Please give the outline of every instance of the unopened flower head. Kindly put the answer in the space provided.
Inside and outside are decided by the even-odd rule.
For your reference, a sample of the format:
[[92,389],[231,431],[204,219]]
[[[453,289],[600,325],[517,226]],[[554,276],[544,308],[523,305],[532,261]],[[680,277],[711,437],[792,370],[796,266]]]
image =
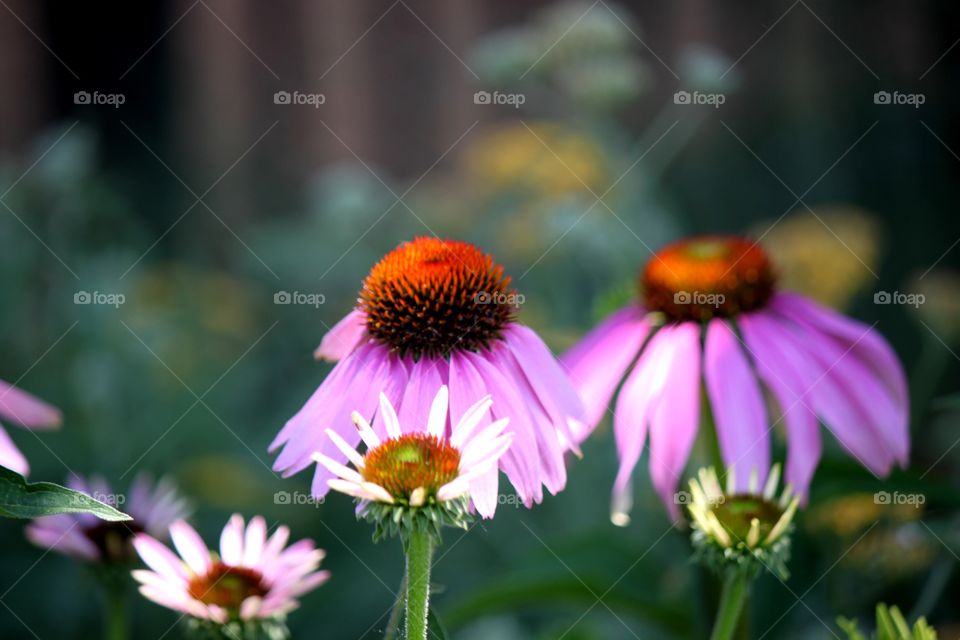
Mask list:
[[[821,422],[857,461],[878,476],[887,475],[895,464],[906,466],[909,452],[908,397],[904,371],[892,348],[874,328],[823,307],[805,297],[780,290],[773,261],[757,242],[738,237],[706,236],[685,239],[668,246],[652,256],[640,274],[640,299],[611,315],[562,358],[585,405],[588,427],[595,428],[616,394],[613,423],[621,466],[614,484],[612,508],[613,522],[625,524],[632,504],[632,475],[649,437],[649,467],[653,484],[673,517],[680,516],[673,497],[700,430],[702,415],[712,418],[723,465],[756,472],[762,485],[771,464],[771,424],[783,423],[787,441],[785,478],[805,497],[822,453]],[[744,491],[750,473],[740,473],[736,489]]]
[[490,421],[488,414],[493,400],[488,396],[475,403],[461,417],[448,436],[446,432],[449,392],[445,385],[440,387],[431,405],[425,424],[401,425],[395,410],[385,395],[380,395],[379,414],[386,437],[381,438],[364,417],[355,411],[352,418],[367,449],[363,456],[348,444],[331,428],[326,434],[353,466],[348,467],[317,451],[313,458],[334,475],[328,482],[330,488],[361,500],[361,513],[377,526],[376,538],[388,534],[404,534],[411,527],[418,527],[438,535],[441,525],[465,527],[469,519],[469,506],[472,498],[484,517],[492,517],[494,511],[485,509],[490,500],[474,500],[479,492],[491,492],[496,503],[498,461],[511,446],[513,434],[504,432],[509,420]]
[[789,557],[789,536],[800,499],[789,485],[777,494],[781,466],[777,464],[772,467],[761,492],[756,473],[751,474],[747,492],[737,491],[734,470],[730,470],[725,491],[713,467],[701,469],[697,478],[689,480],[691,501],[687,506],[694,524],[692,539],[699,559],[717,572],[743,571],[752,575],[764,568],[785,579],[787,575],[786,562]]
[[143,533],[165,540],[169,526],[189,513],[188,504],[168,478],[154,483],[147,475],[140,475],[134,480],[127,493],[116,493],[103,478],[96,476],[86,479],[75,476],[68,479],[67,486],[129,514],[133,520],[113,522],[101,520],[90,514],[83,513],[46,516],[35,519],[26,527],[26,536],[34,544],[94,563],[124,563],[134,561],[137,556],[130,542],[136,534]]
[[[399,415],[401,424],[410,425],[423,420],[440,385],[449,387],[449,415],[444,417],[446,431],[480,396],[492,397],[491,419],[510,418],[516,441],[498,463],[528,507],[543,500],[544,490],[557,494],[566,484],[565,452],[576,451],[583,425],[583,409],[578,396],[562,368],[536,333],[515,320],[518,296],[502,266],[472,243],[434,238],[418,238],[394,248],[371,269],[359,293],[357,307],[328,332],[316,352],[316,357],[339,362],[304,406],[284,427],[271,445],[271,451],[282,448],[273,467],[289,476],[310,466],[315,451],[344,465],[348,461],[341,448],[323,433],[327,426],[352,448],[360,443],[350,418],[354,410],[378,426],[384,419],[376,415],[379,394],[384,393]],[[313,495],[320,499],[329,489],[328,480],[334,475],[326,465],[317,464],[312,486]],[[495,509],[497,495],[486,492],[472,496],[481,513]],[[497,470],[487,470],[489,484]]]
[[223,530],[220,540],[219,554],[209,550],[197,532],[182,519],[171,525],[169,533],[180,556],[151,536],[141,533],[134,538],[135,549],[151,570],[135,570],[132,575],[140,584],[140,594],[159,604],[190,616],[192,626],[213,637],[287,637],[283,621],[286,614],[298,606],[298,598],[322,584],[330,577],[328,571],[317,571],[325,552],[315,548],[311,540],[303,539],[287,547],[290,530],[281,524],[268,538],[265,520],[259,516],[252,518],[246,527],[240,514],[234,514]]

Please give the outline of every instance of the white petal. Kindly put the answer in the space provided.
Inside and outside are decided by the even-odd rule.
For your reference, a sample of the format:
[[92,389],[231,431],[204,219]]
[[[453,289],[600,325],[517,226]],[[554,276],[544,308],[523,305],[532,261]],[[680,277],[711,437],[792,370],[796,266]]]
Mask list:
[[469,408],[462,416],[453,430],[451,441],[452,445],[459,448],[480,422],[493,404],[492,397],[487,395]]
[[327,434],[337,447],[357,469],[362,469],[364,465],[363,457],[338,434],[334,431],[330,429],[326,429]]
[[425,501],[426,495],[426,491],[424,487],[417,487],[411,494],[409,498],[409,502],[410,506],[415,507],[419,507],[423,505]]
[[243,566],[250,567],[254,566],[259,562],[266,540],[267,529],[265,519],[261,516],[255,516],[249,523],[246,531],[245,538],[243,561]]
[[240,514],[234,514],[223,530],[220,541],[221,560],[226,564],[231,565],[238,565],[242,562],[243,552],[244,520]]
[[335,461],[320,452],[315,452],[311,457],[312,459],[326,468],[332,473],[341,478],[355,483],[359,483],[363,481],[362,477],[358,472]]
[[444,435],[446,425],[449,393],[447,385],[442,385],[436,395],[431,406],[427,426],[428,433],[439,438]]
[[355,425],[363,441],[369,449],[373,449],[381,444],[380,439],[371,427],[368,421],[358,412],[354,411],[350,416]]
[[382,486],[369,482],[363,482],[361,486],[364,490],[375,496],[375,500],[393,505],[394,500],[390,493],[386,491]]
[[328,486],[332,489],[350,496],[367,500],[375,500],[374,496],[359,484],[338,478],[334,478],[327,481]]
[[448,501],[460,497],[469,491],[469,481],[462,478],[464,477],[459,477],[442,486],[437,492],[436,496],[439,501]]
[[209,551],[199,534],[188,524],[181,519],[170,526],[169,531],[172,541],[180,555],[195,574],[203,575],[207,572],[211,564]]
[[398,418],[394,408],[385,394],[381,391],[380,396],[380,414],[389,438],[399,438],[402,434]]

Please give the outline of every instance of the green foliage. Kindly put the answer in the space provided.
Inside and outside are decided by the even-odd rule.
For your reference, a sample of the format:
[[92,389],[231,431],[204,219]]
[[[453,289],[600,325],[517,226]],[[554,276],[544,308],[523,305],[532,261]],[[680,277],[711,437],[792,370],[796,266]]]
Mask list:
[[8,469],[0,467],[0,517],[27,519],[65,513],[88,513],[107,521],[124,521],[132,519],[125,514],[85,494],[49,482],[27,483],[23,477]]
[[926,621],[923,617],[919,618],[911,629],[906,620],[897,606],[888,607],[885,603],[879,603],[876,608],[876,633],[872,636],[868,636],[861,632],[855,620],[840,617],[837,622],[839,627],[848,635],[849,640],[912,640],[937,640],[937,633]]

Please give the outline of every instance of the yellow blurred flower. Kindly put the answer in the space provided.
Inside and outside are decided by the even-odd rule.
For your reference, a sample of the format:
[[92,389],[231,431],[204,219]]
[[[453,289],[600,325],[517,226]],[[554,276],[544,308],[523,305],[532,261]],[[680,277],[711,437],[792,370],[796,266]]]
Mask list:
[[857,493],[834,498],[809,509],[805,518],[808,528],[815,530],[829,530],[844,538],[856,537],[865,529],[882,519],[894,522],[906,522],[918,519],[922,516],[923,510],[911,504],[886,504],[876,499],[876,495],[869,493]]
[[593,191],[600,194],[609,183],[609,172],[605,156],[596,141],[589,136],[557,123],[542,121],[538,122],[512,122],[497,126],[481,133],[467,151],[466,158],[469,177],[484,191],[491,192],[506,190],[526,190],[537,196],[557,197],[575,193]]
[[816,216],[804,209],[792,213],[771,228],[772,222],[758,225],[754,231],[764,247],[774,258],[784,288],[808,295],[828,306],[839,309],[846,308],[853,297],[874,279],[871,271],[876,272],[882,237],[879,225],[870,213],[865,210],[851,206],[840,205],[815,209]]
[[931,330],[948,342],[956,341],[960,336],[960,272],[945,268],[932,270],[915,278],[910,286],[910,292],[924,296],[921,304],[906,307],[915,311],[918,317],[929,326]]

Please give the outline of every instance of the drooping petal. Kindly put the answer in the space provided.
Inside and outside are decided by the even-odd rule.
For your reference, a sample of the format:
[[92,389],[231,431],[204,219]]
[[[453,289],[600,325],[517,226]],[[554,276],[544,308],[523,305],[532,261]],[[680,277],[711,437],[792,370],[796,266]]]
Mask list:
[[409,374],[398,409],[399,423],[406,432],[421,432],[426,430],[429,411],[440,387],[446,383],[446,376],[445,371],[449,365],[442,359],[437,359],[424,356],[408,366]]
[[760,484],[764,483],[770,467],[770,431],[759,385],[739,339],[729,324],[724,319],[714,319],[708,324],[704,350],[704,376],[722,456],[727,469],[734,467],[738,490],[746,490],[752,473],[756,472]]
[[430,409],[427,424],[427,432],[436,437],[443,437],[448,419],[448,396],[449,394],[447,385],[442,385],[436,395]]
[[560,358],[561,365],[565,368],[585,407],[585,419],[588,430],[595,428],[605,414],[617,387],[623,379],[628,367],[636,358],[650,331],[650,326],[639,306],[632,304],[610,316],[588,333],[586,337]]
[[848,373],[859,381],[857,387],[872,400],[869,404],[875,417],[876,427],[902,467],[906,466],[909,456],[909,400],[905,373],[899,360],[882,335],[870,326],[849,318],[796,294],[779,294],[772,302],[773,308],[783,315],[833,337],[846,355],[841,365],[850,369]]
[[366,313],[355,308],[343,318],[326,333],[319,346],[314,352],[314,357],[319,360],[339,361],[354,351],[364,338],[366,333]]
[[[869,427],[869,418],[836,370],[836,362],[846,356],[836,353],[836,346],[832,339],[818,332],[812,331],[785,318],[779,317],[777,322],[769,323],[768,329],[781,347],[781,353],[787,360],[787,366],[794,371],[802,382],[804,390],[803,397],[845,449],[864,466],[878,476],[886,475],[892,466],[893,457],[881,438]],[[824,358],[823,353],[831,354]]]
[[584,405],[571,381],[547,346],[533,330],[520,324],[511,324],[504,331],[504,341],[517,365],[511,369],[522,376],[554,426],[565,446],[579,453],[578,445],[588,435]]
[[611,518],[615,524],[623,526],[629,522],[628,514],[632,506],[632,475],[643,449],[658,392],[652,385],[665,354],[669,352],[671,335],[670,328],[662,328],[654,335],[642,353],[637,363],[627,377],[618,396],[614,413],[613,425],[619,461],[619,468],[614,485],[611,509]]
[[822,445],[818,420],[813,408],[813,399],[807,392],[802,379],[792,364],[803,355],[792,352],[793,346],[789,341],[778,339],[776,329],[770,324],[776,321],[763,311],[740,315],[737,321],[752,355],[759,375],[775,398],[781,414],[779,419],[785,426],[788,446],[787,451],[786,479],[800,495],[806,496],[822,452]]
[[660,389],[652,415],[650,426],[650,471],[653,484],[668,510],[675,519],[680,518],[679,501],[675,495],[698,432],[700,415],[701,379],[701,364],[700,327],[698,323],[683,322],[670,329],[669,345],[658,364],[659,370],[651,383],[655,390]]

